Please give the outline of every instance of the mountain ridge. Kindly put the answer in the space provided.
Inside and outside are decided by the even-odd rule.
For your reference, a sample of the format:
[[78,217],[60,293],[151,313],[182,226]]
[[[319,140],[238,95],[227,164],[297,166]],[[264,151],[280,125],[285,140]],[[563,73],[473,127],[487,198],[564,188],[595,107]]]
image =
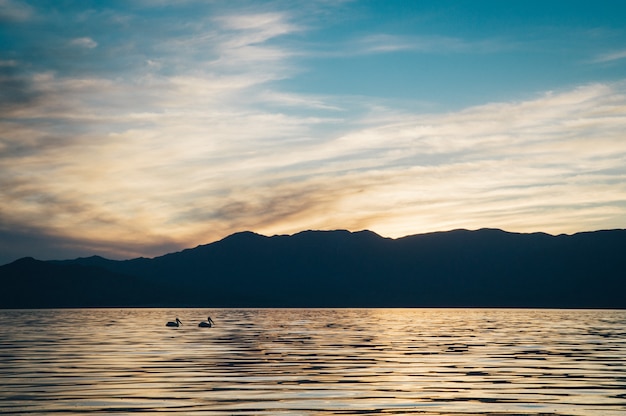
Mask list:
[[[284,307],[526,307],[625,308],[626,263],[623,253],[626,243],[626,230],[603,230],[556,236],[544,233],[512,233],[490,227],[474,231],[463,229],[405,236],[397,239],[386,238],[367,230],[353,232],[345,230],[316,231],[308,230],[291,235],[266,236],[251,232],[235,233],[215,242],[152,258],[138,258],[118,261],[95,256],[66,260],[43,261],[22,259],[0,267],[0,283],[6,289],[0,297],[0,307],[38,307],[35,298],[46,307],[113,306]],[[55,299],[47,299],[38,288],[56,288]],[[95,298],[90,288],[102,295]],[[35,273],[32,262],[38,265]]]

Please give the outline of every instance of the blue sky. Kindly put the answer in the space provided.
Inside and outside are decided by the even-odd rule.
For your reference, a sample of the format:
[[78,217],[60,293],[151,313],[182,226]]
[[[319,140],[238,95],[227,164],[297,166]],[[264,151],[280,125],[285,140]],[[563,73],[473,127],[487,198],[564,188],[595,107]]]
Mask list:
[[0,264],[28,255],[43,259],[99,254],[114,258],[153,256],[214,241],[236,231],[250,230],[269,235],[312,229],[369,229],[388,237],[451,229],[493,227],[510,231],[562,233],[625,227],[626,211],[626,3],[619,1],[229,1],[0,1]]

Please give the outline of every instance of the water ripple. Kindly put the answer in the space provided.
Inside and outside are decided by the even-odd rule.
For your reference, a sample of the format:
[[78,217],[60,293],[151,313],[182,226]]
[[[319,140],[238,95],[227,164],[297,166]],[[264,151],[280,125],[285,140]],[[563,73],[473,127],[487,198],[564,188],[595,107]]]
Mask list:
[[[91,309],[83,310],[0,310],[3,322],[12,322],[0,328],[0,414],[86,414],[171,413],[206,415],[327,415],[409,414],[432,415],[621,415],[626,413],[626,311],[405,309],[216,310],[178,309]],[[180,328],[166,328],[163,323],[178,316],[185,324]],[[217,323],[212,329],[196,327],[209,314]]]

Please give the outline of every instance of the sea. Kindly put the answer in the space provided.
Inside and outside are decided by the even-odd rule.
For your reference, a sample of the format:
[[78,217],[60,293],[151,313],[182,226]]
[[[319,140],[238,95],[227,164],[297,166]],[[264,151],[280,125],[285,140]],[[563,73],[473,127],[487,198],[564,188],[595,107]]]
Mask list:
[[[626,310],[484,309],[51,309],[47,310],[0,310],[0,415],[155,414],[210,415],[626,415]],[[166,322],[178,318],[184,323],[178,327],[166,327]],[[215,324],[210,328],[197,327],[210,316]]]

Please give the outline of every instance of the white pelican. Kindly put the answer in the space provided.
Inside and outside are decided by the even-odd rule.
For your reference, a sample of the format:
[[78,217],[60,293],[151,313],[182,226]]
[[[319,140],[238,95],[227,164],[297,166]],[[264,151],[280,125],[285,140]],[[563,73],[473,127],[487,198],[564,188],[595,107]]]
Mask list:
[[166,323],[166,326],[169,327],[178,327],[179,325],[182,326],[182,322],[180,321],[178,317],[177,317],[175,321],[170,321]]
[[207,321],[200,322],[198,325],[200,327],[209,327],[207,328],[213,327],[211,326],[215,324],[214,323],[211,318],[210,315],[207,320]]

